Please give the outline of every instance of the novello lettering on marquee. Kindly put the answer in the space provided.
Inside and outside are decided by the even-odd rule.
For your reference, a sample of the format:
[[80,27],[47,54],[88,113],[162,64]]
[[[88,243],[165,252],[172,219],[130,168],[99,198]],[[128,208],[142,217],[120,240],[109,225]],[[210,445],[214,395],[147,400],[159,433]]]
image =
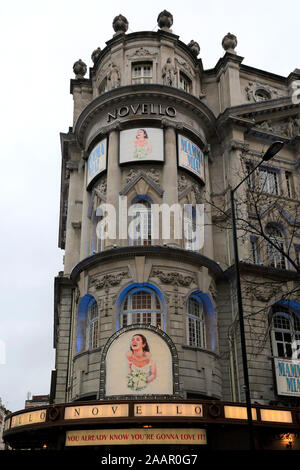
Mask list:
[[172,118],[176,118],[176,111],[175,107],[171,106],[165,106],[160,104],[148,103],[137,103],[139,104],[124,105],[118,108],[113,111],[108,113],[107,122],[111,122],[119,117],[120,118],[126,117],[130,115],[149,115],[166,116]]

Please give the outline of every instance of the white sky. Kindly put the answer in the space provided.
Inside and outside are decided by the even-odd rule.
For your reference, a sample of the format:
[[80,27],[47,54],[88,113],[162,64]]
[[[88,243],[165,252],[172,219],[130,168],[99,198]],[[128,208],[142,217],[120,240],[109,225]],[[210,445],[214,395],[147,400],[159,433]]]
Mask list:
[[5,406],[13,411],[23,408],[27,393],[38,394],[49,394],[51,370],[55,368],[53,344],[53,279],[62,268],[63,252],[57,248],[60,186],[60,167],[61,161],[59,132],[67,132],[72,123],[72,97],[69,93],[69,79],[74,77],[72,68],[75,61],[81,58],[88,66],[92,67],[91,54],[99,45],[102,49],[113,34],[112,23],[114,17],[121,12],[129,21],[129,32],[157,30],[157,15],[165,8],[174,16],[173,32],[186,44],[193,38],[201,45],[200,55],[205,69],[213,67],[224,52],[221,46],[222,37],[229,31],[238,37],[237,53],[245,58],[243,63],[285,76],[299,66],[299,25],[300,3],[296,0],[279,1],[271,0],[246,2],[240,0],[180,1],[174,0],[143,2],[134,1],[64,0],[0,0],[0,34],[2,73],[0,70],[1,96],[1,167],[0,206],[1,214],[0,249],[1,275],[0,346],[5,345],[5,364],[0,355],[0,396]]

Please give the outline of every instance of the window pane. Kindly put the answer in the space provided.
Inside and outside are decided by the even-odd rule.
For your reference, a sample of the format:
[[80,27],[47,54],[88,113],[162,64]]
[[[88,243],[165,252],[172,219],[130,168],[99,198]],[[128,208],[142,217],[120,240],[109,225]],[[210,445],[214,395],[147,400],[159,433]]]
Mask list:
[[282,343],[277,343],[278,356],[281,357],[285,357],[283,345]]
[[289,344],[286,344],[286,357],[290,358],[291,356],[292,358],[292,349],[291,344],[287,343]]

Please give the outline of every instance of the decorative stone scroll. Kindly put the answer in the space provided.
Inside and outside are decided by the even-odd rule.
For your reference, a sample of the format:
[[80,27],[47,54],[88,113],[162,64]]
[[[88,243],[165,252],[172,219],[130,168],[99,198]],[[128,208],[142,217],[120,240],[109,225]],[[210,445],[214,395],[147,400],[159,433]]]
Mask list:
[[111,273],[91,279],[90,284],[90,286],[94,286],[96,290],[99,290],[103,288],[107,288],[115,286],[120,284],[120,283],[123,279],[128,277],[128,271],[121,271],[117,273]]
[[195,277],[193,276],[181,274],[178,272],[167,272],[155,269],[154,268],[151,275],[154,277],[158,277],[161,282],[167,284],[171,284],[177,286],[179,285],[184,287],[188,287],[192,284],[190,283],[195,283]]

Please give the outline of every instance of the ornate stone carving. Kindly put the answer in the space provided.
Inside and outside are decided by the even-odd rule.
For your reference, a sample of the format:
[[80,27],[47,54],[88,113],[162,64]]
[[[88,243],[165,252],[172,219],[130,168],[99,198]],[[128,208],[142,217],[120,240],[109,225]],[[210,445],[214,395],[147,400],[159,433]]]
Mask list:
[[80,59],[74,63],[73,68],[73,69],[75,76],[76,79],[80,79],[83,78],[87,71],[87,67],[85,63]]
[[105,178],[96,186],[95,190],[96,192],[99,191],[102,195],[106,195],[107,191],[107,179]]
[[122,271],[118,273],[111,273],[95,278],[94,278],[90,281],[90,285],[95,287],[96,290],[100,290],[99,289],[112,287],[120,284],[120,283],[123,279],[128,277],[128,272],[126,271]]
[[114,18],[112,26],[116,34],[120,34],[125,33],[128,29],[129,24],[127,18],[120,14]]
[[163,29],[164,30],[170,30],[170,29],[173,24],[173,17],[171,13],[166,10],[163,10],[158,16],[157,21],[159,28]]
[[[143,170],[146,175],[152,179],[156,184],[159,184],[160,182],[160,174],[159,170],[152,168],[151,169],[145,170]],[[132,169],[130,169],[126,177],[126,182],[127,184],[141,172],[140,170]]]
[[260,286],[256,285],[251,285],[251,283],[250,282],[243,290],[245,294],[250,296],[263,303],[268,302],[274,297],[278,298],[278,297],[282,291],[282,289],[279,284],[275,284],[269,285],[265,284]]
[[192,186],[195,197],[196,202],[197,204],[201,204],[203,201],[202,192],[202,188],[197,184],[193,184]]
[[107,80],[109,81],[110,85],[110,89],[118,88],[119,87],[121,82],[121,78],[119,69],[114,63],[110,64],[110,70],[107,76]]
[[298,115],[296,118],[290,117],[284,121],[272,122],[271,120],[265,121],[255,125],[254,129],[260,129],[266,132],[269,132],[274,134],[283,136],[289,138],[293,138],[300,134],[300,118]]
[[227,35],[225,35],[222,41],[222,46],[226,52],[237,53],[233,50],[236,48],[237,44],[237,37],[234,35],[230,33],[227,33]]
[[193,68],[185,61],[181,61],[177,58],[175,58],[176,70],[177,72],[178,68],[178,64],[187,74],[188,75],[193,76],[195,75],[194,72]]
[[166,62],[162,69],[162,74],[163,84],[166,85],[171,86],[175,86],[175,78],[177,73],[177,69],[175,65],[172,64],[172,60],[171,57],[169,57]]
[[[248,84],[245,88],[245,90],[248,101],[255,101],[257,102],[262,101],[261,97],[256,93],[260,92],[264,92],[266,95],[266,99],[271,99],[275,99],[284,95],[284,92],[275,88],[270,86],[267,84],[255,81],[256,82],[248,82]],[[269,98],[268,97],[269,94]]]
[[152,272],[152,276],[154,277],[158,277],[160,281],[166,284],[178,285],[186,287],[190,286],[191,283],[196,281],[195,280],[194,276],[185,275],[181,274],[178,272],[167,272],[159,270],[154,269]]
[[185,175],[178,175],[178,182],[177,180],[178,192],[180,193],[186,189],[189,185],[189,183]]
[[94,50],[91,56],[91,58],[94,64],[96,63],[101,53],[101,49],[99,46],[98,48]]
[[160,182],[160,174],[159,170],[152,168],[148,170],[146,170],[146,174],[156,183],[159,184]]
[[155,53],[153,53],[141,46],[141,47],[137,49],[130,55],[127,56],[129,57],[140,57],[153,56],[157,54]]
[[192,40],[191,40],[188,45],[188,46],[191,50],[194,56],[197,57],[199,55],[200,51],[200,47],[198,43],[196,41]]

